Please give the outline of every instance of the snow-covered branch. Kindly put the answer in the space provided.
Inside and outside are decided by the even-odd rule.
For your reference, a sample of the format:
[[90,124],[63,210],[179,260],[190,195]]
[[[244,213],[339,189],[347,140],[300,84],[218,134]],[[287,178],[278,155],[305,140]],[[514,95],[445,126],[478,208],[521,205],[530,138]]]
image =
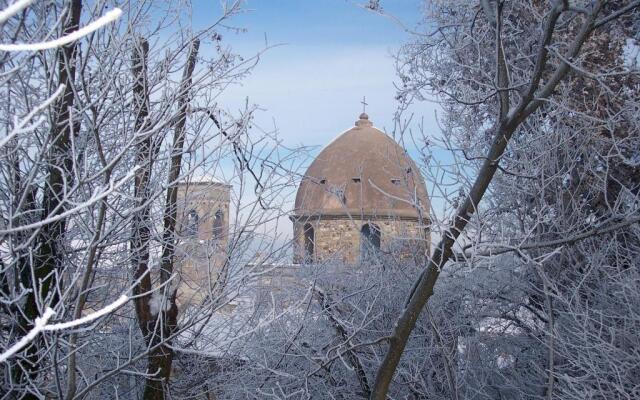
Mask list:
[[86,316],[78,319],[66,322],[53,324],[48,324],[48,321],[57,313],[48,306],[41,317],[36,318],[33,328],[23,337],[17,342],[11,346],[5,351],[0,354],[0,362],[5,362],[12,356],[33,341],[39,333],[50,331],[59,331],[76,327],[93,321],[101,317],[109,314],[115,311],[129,300],[128,296],[122,295],[119,299],[97,311]]
[[[122,15],[122,10],[118,8],[114,8],[106,13],[101,17],[85,26],[67,35],[50,41],[34,43],[14,43],[8,44],[0,43],[0,51],[14,52],[25,51],[37,51],[58,48],[78,40],[116,20]],[[2,12],[11,13],[7,18],[21,10],[16,7],[12,7],[12,9],[7,9]],[[0,15],[1,19],[5,15]],[[25,4],[23,8],[29,5]]]

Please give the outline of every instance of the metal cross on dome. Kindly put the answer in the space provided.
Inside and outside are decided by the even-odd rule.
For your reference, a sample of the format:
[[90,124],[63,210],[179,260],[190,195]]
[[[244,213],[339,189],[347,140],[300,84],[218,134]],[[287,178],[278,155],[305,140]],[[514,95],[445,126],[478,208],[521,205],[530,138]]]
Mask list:
[[367,107],[368,103],[366,103],[366,96],[363,96],[363,99],[361,103],[363,106],[363,113],[367,112],[366,111],[366,105]]

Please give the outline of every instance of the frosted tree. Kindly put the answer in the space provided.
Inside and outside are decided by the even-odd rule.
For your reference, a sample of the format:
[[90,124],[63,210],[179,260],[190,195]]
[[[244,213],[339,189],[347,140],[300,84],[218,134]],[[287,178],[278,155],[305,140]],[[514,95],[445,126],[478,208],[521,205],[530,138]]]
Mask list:
[[[0,210],[1,297],[2,390],[17,398],[112,398],[163,398],[185,389],[171,361],[196,355],[202,371],[218,356],[201,347],[203,334],[209,343],[219,343],[221,322],[212,316],[245,290],[255,272],[245,266],[257,250],[275,260],[285,252],[273,243],[277,238],[257,235],[260,227],[283,212],[282,199],[291,186],[296,151],[281,153],[276,132],[261,131],[252,125],[253,105],[233,115],[215,101],[223,90],[249,73],[258,57],[241,58],[223,42],[224,22],[240,11],[241,2],[224,3],[212,24],[197,33],[190,29],[188,2],[37,2],[21,1],[5,5],[0,20],[2,91],[7,94],[0,111],[5,133],[0,140]],[[176,184],[190,180],[195,172],[221,176],[234,185],[229,249],[224,250],[226,277],[205,301],[179,313],[174,299],[182,278],[174,252],[178,245]],[[172,393],[171,380],[177,382]]]
[[[468,346],[465,357],[475,357],[474,364],[457,363],[459,381],[446,392],[455,397],[467,390],[484,390],[488,397],[504,396],[579,397],[591,392],[603,397],[632,395],[635,385],[630,376],[614,378],[616,367],[594,361],[616,347],[633,345],[601,337],[592,315],[587,318],[594,337],[580,339],[575,330],[582,317],[576,298],[588,303],[597,298],[602,310],[618,308],[615,319],[623,337],[634,329],[634,312],[607,297],[614,286],[621,290],[636,279],[627,260],[634,259],[638,217],[637,146],[637,63],[624,51],[633,49],[638,22],[638,2],[481,2],[477,3],[455,2],[432,2],[426,5],[425,27],[435,28],[404,47],[399,60],[401,102],[409,102],[436,95],[446,112],[441,118],[446,148],[460,155],[455,171],[461,179],[458,204],[427,267],[417,281],[389,339],[389,349],[378,370],[373,398],[385,398],[394,377],[402,368],[401,357],[422,311],[435,293],[442,270],[468,266],[505,272],[485,275],[486,283],[473,289],[463,304],[481,306],[498,327],[509,317],[516,322],[508,338],[522,340],[524,331],[529,330],[528,343],[519,345],[521,349],[542,341],[545,347],[521,365],[539,365],[529,375],[522,369],[489,373],[499,355],[497,343],[477,343],[473,352]],[[604,286],[582,287],[596,270],[608,277]],[[592,341],[598,350],[590,354],[570,352]],[[513,347],[502,355],[503,365],[517,361]],[[578,385],[579,368],[594,381]],[[570,360],[571,367],[560,372],[557,366]],[[613,279],[615,273],[633,274],[622,280]],[[468,275],[457,273],[457,279],[472,279],[474,272]],[[511,290],[501,290],[499,276]],[[492,357],[479,350],[495,349]],[[638,361],[628,360],[632,371]],[[563,351],[561,363],[557,355],[560,347]],[[599,383],[605,375],[607,384]]]

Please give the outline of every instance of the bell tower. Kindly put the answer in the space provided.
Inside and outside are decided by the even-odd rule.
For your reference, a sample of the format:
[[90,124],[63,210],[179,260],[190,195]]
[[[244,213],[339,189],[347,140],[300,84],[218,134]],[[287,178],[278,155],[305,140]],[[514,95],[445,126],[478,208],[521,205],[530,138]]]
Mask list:
[[201,177],[183,181],[178,184],[177,240],[176,259],[179,271],[180,285],[178,291],[178,302],[180,307],[184,307],[201,302],[206,298],[216,296],[224,282],[228,265],[227,258],[229,239],[229,217],[230,195],[231,186],[211,177]]

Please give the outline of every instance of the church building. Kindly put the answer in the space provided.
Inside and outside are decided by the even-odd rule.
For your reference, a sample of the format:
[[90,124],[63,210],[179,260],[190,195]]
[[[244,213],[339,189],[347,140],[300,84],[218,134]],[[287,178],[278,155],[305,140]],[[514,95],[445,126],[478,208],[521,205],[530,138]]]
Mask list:
[[[325,147],[307,169],[298,189],[293,213],[290,217],[293,223],[294,264],[333,262],[353,263],[370,261],[385,254],[402,259],[421,259],[428,255],[430,246],[429,213],[430,205],[424,181],[417,166],[404,149],[389,136],[373,126],[366,113],[362,113],[354,127],[341,134]],[[208,296],[216,296],[227,278],[228,265],[230,186],[210,177],[199,177],[180,182],[178,186],[178,236],[177,259],[180,270],[180,287],[177,301],[183,306],[200,303]]]
[[385,133],[375,128],[366,113],[362,113],[354,127],[341,134],[323,149],[307,170],[298,189],[292,219],[294,234],[294,263],[311,263],[331,260],[352,263],[385,254],[406,258],[427,255],[430,246],[429,219],[429,202],[424,181],[416,165],[404,149]]

